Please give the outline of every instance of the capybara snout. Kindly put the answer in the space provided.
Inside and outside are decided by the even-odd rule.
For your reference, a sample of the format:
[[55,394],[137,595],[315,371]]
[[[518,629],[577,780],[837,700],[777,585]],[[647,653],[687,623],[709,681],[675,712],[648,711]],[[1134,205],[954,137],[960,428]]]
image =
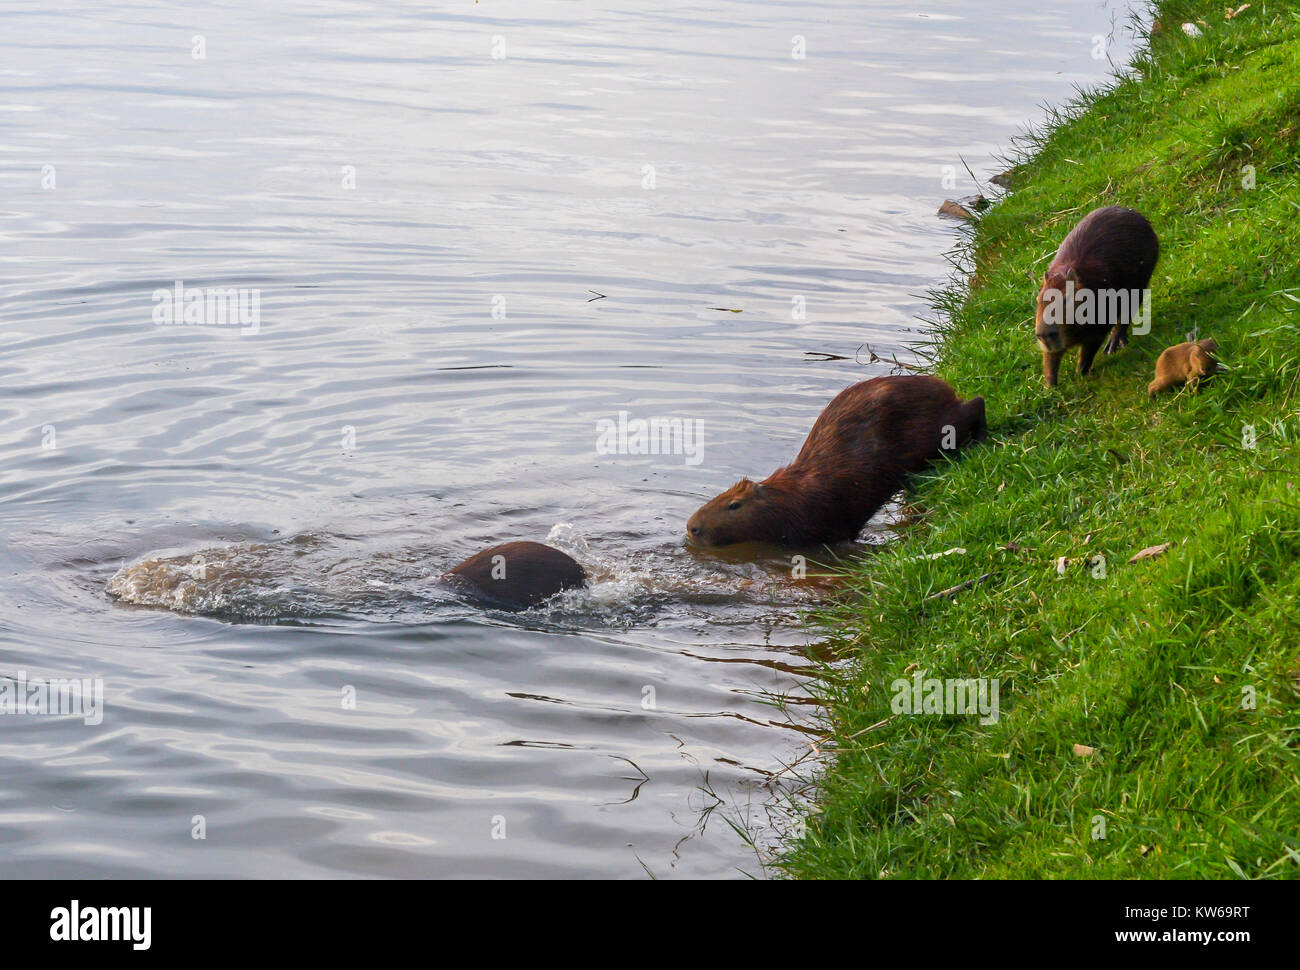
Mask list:
[[704,546],[722,546],[748,541],[756,536],[771,534],[779,525],[772,520],[778,513],[770,501],[770,493],[763,484],[744,479],[708,503],[691,516],[687,524],[687,535],[692,542]]
[[1036,330],[1035,335],[1041,350],[1047,353],[1065,350],[1062,335],[1055,329],[1043,328]]
[[537,542],[515,541],[491,547],[465,560],[446,573],[443,578],[462,594],[491,605],[520,609],[536,606],[563,590],[587,586],[585,572],[574,559],[558,549]]
[[987,433],[983,398],[962,402],[943,380],[925,375],[881,377],[855,384],[838,394],[819,416],[795,461],[757,483],[745,478],[698,509],[687,522],[687,539],[701,546],[722,546],[751,541],[799,546],[855,539],[869,517],[904,486],[907,477],[944,453],[954,452],[969,441],[983,441]]

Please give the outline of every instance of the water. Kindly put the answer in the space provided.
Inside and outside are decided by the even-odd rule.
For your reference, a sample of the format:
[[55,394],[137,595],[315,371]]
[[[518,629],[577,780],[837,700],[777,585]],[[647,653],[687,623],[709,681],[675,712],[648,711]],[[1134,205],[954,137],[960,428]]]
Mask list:
[[[0,9],[0,374],[0,674],[103,678],[103,723],[54,716],[0,716],[0,873],[9,876],[735,876],[764,870],[733,825],[769,846],[800,774],[781,767],[809,753],[808,636],[799,615],[825,591],[790,579],[784,558],[693,555],[680,541],[690,511],[744,474],[763,475],[791,459],[819,411],[840,388],[907,360],[925,290],[943,280],[954,228],[933,215],[940,201],[976,191],[960,159],[986,178],[1001,147],[1048,103],[1110,72],[1092,53],[1101,34],[1117,64],[1127,57],[1126,7],[1074,0],[883,2],[657,4],[495,1],[478,4],[109,4]],[[495,541],[551,538],[591,568],[595,587],[524,615],[483,611],[450,598],[436,576],[460,559]],[[702,458],[597,453],[597,421],[620,413],[702,422]],[[221,583],[170,584],[178,612],[122,605],[104,591],[116,570],[151,556],[221,563]],[[155,325],[153,291],[182,285],[257,291],[257,328]]]

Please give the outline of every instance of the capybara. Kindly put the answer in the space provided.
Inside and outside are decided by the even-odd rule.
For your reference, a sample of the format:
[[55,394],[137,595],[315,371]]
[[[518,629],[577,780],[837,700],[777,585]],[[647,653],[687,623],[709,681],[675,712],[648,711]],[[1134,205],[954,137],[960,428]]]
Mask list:
[[855,539],[872,513],[903,487],[908,476],[945,451],[954,451],[969,440],[982,441],[987,435],[984,401],[978,396],[962,404],[948,383],[930,375],[879,377],[850,386],[835,397],[818,418],[795,460],[758,483],[744,479],[697,510],[687,523],[688,540],[703,546],[720,546],[752,541],[801,546]]
[[1135,314],[1139,311],[1159,255],[1159,239],[1146,217],[1133,210],[1112,205],[1091,211],[1066,236],[1045,274],[1036,307],[1035,334],[1042,353],[1044,382],[1049,387],[1056,386],[1061,357],[1070,347],[1080,347],[1078,373],[1088,375],[1098,350],[1105,341],[1107,353],[1114,353],[1127,344],[1129,327]]
[[490,604],[514,608],[525,608],[537,605],[561,591],[586,586],[586,573],[574,559],[562,551],[540,543],[528,541],[514,541],[490,547],[465,560],[446,573],[442,578],[461,593]]
[[1217,343],[1210,337],[1193,342],[1186,342],[1164,349],[1156,363],[1156,378],[1148,386],[1149,399],[1164,390],[1189,383],[1195,393],[1201,379],[1218,371],[1228,369],[1216,360],[1213,354],[1217,349]]

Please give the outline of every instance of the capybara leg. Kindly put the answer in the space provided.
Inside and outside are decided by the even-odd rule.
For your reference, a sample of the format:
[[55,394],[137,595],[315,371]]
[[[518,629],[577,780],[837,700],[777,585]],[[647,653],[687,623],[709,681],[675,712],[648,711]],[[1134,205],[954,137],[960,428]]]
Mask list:
[[1127,346],[1128,340],[1129,324],[1115,324],[1110,333],[1105,348],[1106,354],[1113,354]]
[[1169,388],[1174,386],[1177,382],[1174,378],[1168,377],[1164,377],[1151,382],[1148,387],[1148,394],[1149,398],[1153,398],[1158,394]]
[[1064,351],[1050,351],[1044,351],[1042,359],[1044,383],[1048,387],[1057,387],[1060,361]]
[[1091,371],[1098,347],[1080,346],[1080,352],[1078,364],[1078,373],[1082,376],[1088,375]]

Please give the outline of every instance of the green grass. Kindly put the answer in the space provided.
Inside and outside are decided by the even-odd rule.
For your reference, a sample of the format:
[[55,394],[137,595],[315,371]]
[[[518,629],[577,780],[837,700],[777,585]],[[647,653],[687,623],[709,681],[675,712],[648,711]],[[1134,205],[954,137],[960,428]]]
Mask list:
[[[829,644],[840,658],[821,687],[831,751],[806,828],[777,864],[794,877],[1117,878],[1294,878],[1300,874],[1300,274],[1300,16],[1295,5],[1263,1],[1227,22],[1224,0],[1171,0],[1155,4],[1163,29],[1127,79],[1081,96],[1022,146],[1013,192],[987,212],[961,251],[953,288],[937,294],[933,368],[963,395],[986,397],[992,438],[919,482],[910,495],[919,517],[901,542],[854,569],[843,600],[824,619]],[[1080,379],[1070,354],[1057,389],[1043,388],[1031,322],[1037,282],[1064,234],[1084,213],[1108,203],[1135,207],[1152,219],[1163,250],[1153,281],[1153,329]],[[930,677],[999,678],[1001,718],[987,727],[974,717],[892,715],[890,683],[918,670]],[[1230,371],[1189,392],[1147,400],[1156,355],[1191,332],[1216,338]],[[926,596],[988,573],[993,577],[951,598]],[[1129,564],[1138,550],[1168,541],[1167,553]],[[1187,38],[1178,25],[1203,20],[1203,37]],[[930,561],[916,557],[953,547],[967,552]],[[1243,166],[1254,166],[1255,187],[1244,186]],[[1105,839],[1092,837],[1097,818],[1105,819]],[[1104,576],[1085,560],[1105,556]]]

